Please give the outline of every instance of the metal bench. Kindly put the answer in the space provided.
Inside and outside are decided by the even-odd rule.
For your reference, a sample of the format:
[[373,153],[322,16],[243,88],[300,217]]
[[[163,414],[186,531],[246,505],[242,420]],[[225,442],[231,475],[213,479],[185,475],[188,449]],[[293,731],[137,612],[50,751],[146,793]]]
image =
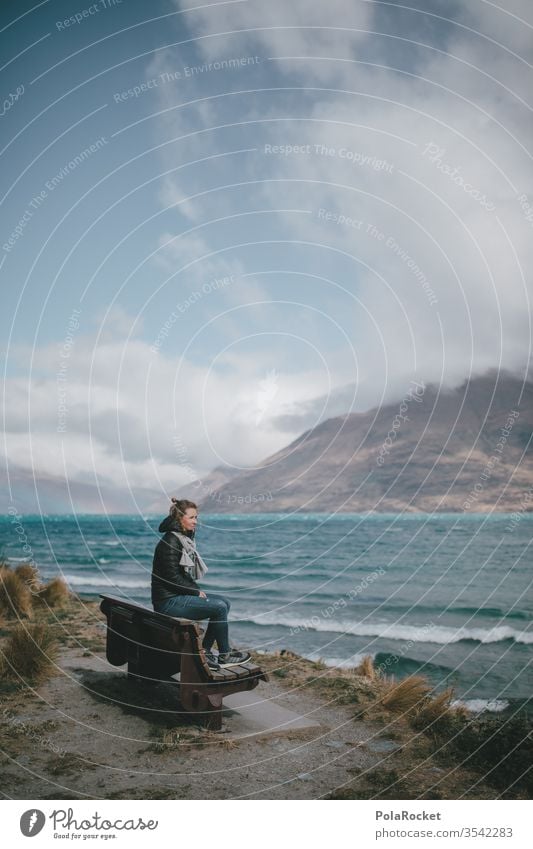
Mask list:
[[202,632],[197,621],[175,618],[113,596],[101,595],[102,601],[100,607],[107,619],[106,657],[109,663],[116,666],[128,665],[127,675],[148,682],[172,682],[178,684],[171,676],[180,673],[179,688],[179,701],[184,711],[200,716],[210,730],[220,730],[222,723],[223,697],[233,693],[254,689],[261,680],[266,681],[267,677],[260,667],[251,662],[228,668],[212,670],[207,665],[201,641]]

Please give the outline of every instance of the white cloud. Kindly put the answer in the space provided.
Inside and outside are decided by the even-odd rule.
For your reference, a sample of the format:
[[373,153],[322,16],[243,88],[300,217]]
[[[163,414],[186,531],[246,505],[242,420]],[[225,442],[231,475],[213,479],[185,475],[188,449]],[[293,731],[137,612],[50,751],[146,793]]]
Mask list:
[[281,56],[300,57],[297,61],[287,60],[287,67],[323,81],[336,77],[338,73],[333,63],[318,61],[317,56],[347,58],[354,55],[357,44],[365,37],[373,18],[372,4],[342,0],[330,0],[326,3],[311,2],[307,0],[293,0],[289,3],[279,0],[264,2],[260,0],[247,0],[247,2],[231,4],[221,2],[191,13],[190,23],[199,37],[198,48],[205,58],[213,60],[231,56],[253,55],[254,50],[260,51],[262,61]]
[[[233,360],[230,375],[224,366],[200,366],[189,360],[151,353],[148,343],[117,338],[96,344],[94,339],[80,334],[69,359],[60,399],[56,377],[7,380],[5,391],[8,415],[6,441],[10,464],[45,475],[66,475],[72,480],[97,481],[99,485],[165,487],[170,490],[208,472],[218,462],[245,467],[286,444],[287,433],[271,424],[287,405],[309,400],[315,392],[327,389],[319,373],[279,375],[279,398],[266,405],[260,422],[256,421],[258,395],[271,364],[267,349],[264,360]],[[53,346],[32,352],[36,361],[52,364],[56,353]],[[60,403],[67,409],[61,417],[57,408]]]
[[[258,150],[245,167],[249,180],[259,175],[271,178],[253,189],[266,205],[278,210],[289,196],[290,207],[310,210],[312,215],[277,214],[288,237],[334,247],[355,257],[349,289],[362,307],[354,331],[364,379],[374,378],[375,400],[403,382],[414,368],[427,379],[451,385],[493,366],[519,371],[528,364],[530,297],[524,278],[533,258],[530,228],[517,201],[517,193],[532,194],[529,157],[522,147],[531,135],[531,113],[522,108],[512,92],[523,94],[524,65],[511,54],[525,45],[519,22],[484,5],[459,5],[458,22],[498,38],[507,51],[461,27],[452,27],[447,46],[450,54],[426,51],[424,63],[418,62],[415,77],[342,62],[327,64],[340,86],[361,95],[316,93],[313,103],[303,97],[299,109],[291,99],[280,110],[280,101],[243,99],[240,115],[262,121],[248,131]],[[309,23],[308,5],[281,12],[277,7],[248,3],[199,13],[204,31],[269,26],[274,14],[280,26],[293,22]],[[242,53],[259,43],[280,55],[286,50],[286,34],[274,29],[238,36]],[[294,37],[292,54],[320,55],[330,30],[302,30]],[[311,154],[260,156],[264,145],[311,145]],[[318,219],[319,208],[363,221],[361,231]],[[333,315],[341,315],[351,301],[331,289],[324,302]],[[341,8],[325,4],[313,12],[315,22],[339,22]],[[351,165],[343,150],[360,159],[375,157],[392,165],[391,173],[360,164]],[[326,250],[313,252],[317,273],[325,273],[335,258]],[[299,68],[299,78],[318,79],[325,63],[309,63]],[[433,307],[413,267],[424,273],[437,301]],[[197,43],[206,57],[215,57],[216,38]],[[352,55],[353,39],[335,38],[335,45],[347,56]],[[220,124],[225,106],[212,102],[211,124]],[[218,135],[204,136],[203,151],[216,148]],[[372,224],[385,236],[383,241],[366,234],[365,228]],[[314,144],[323,143],[334,155],[316,155]],[[279,72],[293,72],[298,66],[279,62]],[[426,149],[431,142],[440,153],[432,160]],[[527,14],[527,7],[515,4],[514,12]],[[296,119],[278,122],[280,114]],[[351,4],[341,4],[344,13],[352,9]],[[389,236],[396,247],[388,247]]]

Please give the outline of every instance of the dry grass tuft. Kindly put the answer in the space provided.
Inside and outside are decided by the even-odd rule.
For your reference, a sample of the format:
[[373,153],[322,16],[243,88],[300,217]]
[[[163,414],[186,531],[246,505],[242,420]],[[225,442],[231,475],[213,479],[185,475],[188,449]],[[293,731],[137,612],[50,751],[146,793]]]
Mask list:
[[239,741],[234,739],[221,737],[220,738],[217,733],[217,739],[215,740],[216,744],[219,749],[221,748],[227,750],[232,750],[238,748],[239,744]]
[[26,563],[22,563],[17,566],[14,571],[21,581],[27,585],[32,593],[36,592],[39,588],[40,584],[40,578],[38,570],[33,564],[28,562]]
[[39,593],[39,597],[50,607],[58,607],[66,604],[70,597],[70,593],[67,585],[63,578],[57,576],[49,581],[49,583],[42,588]]
[[49,626],[39,623],[19,623],[13,630],[3,647],[0,657],[0,668],[3,675],[10,678],[17,678],[34,683],[41,681],[51,673],[58,650],[58,642]]
[[378,673],[374,665],[373,659],[371,655],[367,655],[362,659],[361,663],[357,666],[355,670],[356,674],[374,681],[378,675]]
[[444,691],[433,698],[429,698],[417,708],[415,720],[418,727],[422,726],[427,727],[441,719],[449,713],[451,709],[450,705],[454,695],[453,688],[449,688]]
[[174,729],[167,729],[163,734],[159,743],[159,744],[162,749],[169,748],[174,748],[180,745],[180,738],[183,734],[183,730]]
[[65,773],[78,773],[87,771],[97,769],[97,765],[86,760],[73,752],[66,751],[49,759],[46,768],[47,773],[56,776]]
[[397,683],[393,678],[389,684],[385,692],[380,699],[382,705],[387,709],[394,712],[403,713],[412,713],[423,706],[426,702],[432,689],[427,679],[422,676],[410,676]]
[[32,595],[29,586],[20,578],[18,574],[7,567],[3,566],[0,569],[0,610],[8,616],[17,618],[26,617],[30,618],[32,615]]
[[469,716],[468,711],[464,708],[460,706],[451,706],[455,696],[454,688],[450,687],[433,698],[428,698],[419,708],[414,715],[412,723],[415,728],[435,734],[443,731],[448,723],[460,719],[467,720]]

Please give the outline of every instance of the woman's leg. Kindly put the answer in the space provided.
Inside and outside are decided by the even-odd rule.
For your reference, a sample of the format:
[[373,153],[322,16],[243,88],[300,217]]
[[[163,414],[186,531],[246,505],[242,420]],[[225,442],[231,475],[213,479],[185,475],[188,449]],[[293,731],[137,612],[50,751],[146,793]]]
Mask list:
[[229,600],[225,597],[221,595],[212,593],[206,591],[207,599],[209,600],[222,601],[227,607],[228,611],[230,610],[231,604]]
[[[220,595],[207,592],[207,600],[212,603],[219,603],[225,606],[226,635],[220,634],[221,639],[219,639],[219,623],[211,620],[204,635],[203,642],[203,646],[206,651],[211,651],[215,641],[221,654],[229,651],[228,618],[228,613],[231,605],[229,600]],[[226,647],[222,648],[221,645]]]
[[230,650],[227,619],[228,605],[224,600],[212,599],[189,595],[179,595],[157,604],[157,611],[176,618],[186,618],[196,620],[209,619],[209,623],[203,639],[203,646],[206,651],[210,651],[216,640],[220,652],[226,653]]

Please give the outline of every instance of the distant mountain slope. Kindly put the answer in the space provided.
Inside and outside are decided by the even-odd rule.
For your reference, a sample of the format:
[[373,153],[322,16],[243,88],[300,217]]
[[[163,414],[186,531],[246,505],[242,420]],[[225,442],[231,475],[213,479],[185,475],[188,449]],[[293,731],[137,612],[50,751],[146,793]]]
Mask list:
[[[0,511],[5,513],[13,506],[20,514],[63,514],[78,513],[101,514],[125,514],[146,513],[165,514],[168,509],[170,496],[154,489],[134,487],[129,490],[124,487],[114,487],[109,484],[98,485],[66,479],[61,477],[36,473],[34,478],[32,471],[9,465],[9,486],[6,468],[0,468]],[[177,489],[173,494],[197,500],[215,491],[239,471],[217,466],[203,481],[196,481]]]
[[323,422],[265,461],[255,470],[235,474],[201,502],[202,509],[212,512],[278,512],[291,511],[326,512],[462,511],[479,512],[533,509],[533,497],[524,505],[525,494],[533,484],[533,458],[531,440],[533,429],[533,383],[524,384],[513,377],[493,374],[470,380],[454,391],[438,392],[435,387],[418,385],[407,387],[403,401],[364,413],[336,417]]
[[58,514],[81,513],[101,514],[108,513],[164,512],[167,508],[167,500],[162,494],[152,490],[136,488],[131,491],[106,485],[101,487],[87,483],[72,481],[67,482],[64,478],[40,475],[36,474],[35,481],[31,471],[10,466],[9,481],[12,495],[10,496],[5,468],[0,471],[0,510],[5,514],[11,506],[22,514]]

